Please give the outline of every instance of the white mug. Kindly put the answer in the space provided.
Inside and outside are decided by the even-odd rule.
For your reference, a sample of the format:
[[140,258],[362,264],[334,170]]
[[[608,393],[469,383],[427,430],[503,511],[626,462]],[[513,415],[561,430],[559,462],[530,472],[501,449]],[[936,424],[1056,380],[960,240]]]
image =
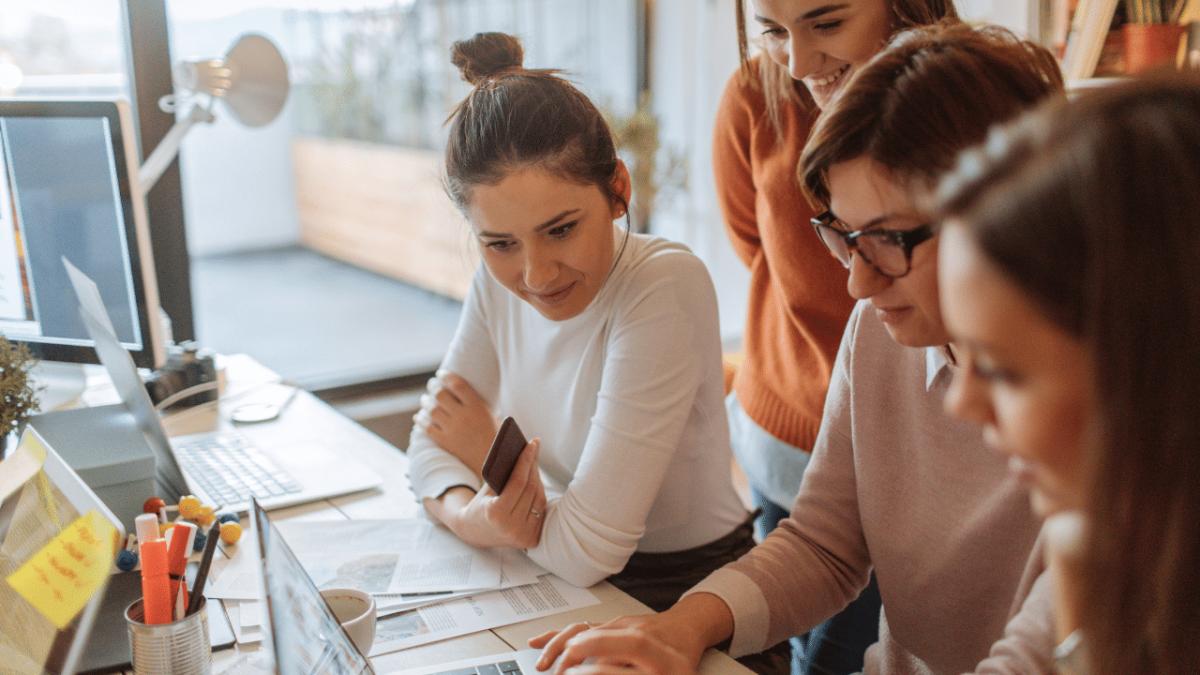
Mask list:
[[377,607],[374,597],[360,590],[349,588],[333,588],[320,591],[322,596],[345,631],[362,654],[368,655],[373,644],[376,630]]

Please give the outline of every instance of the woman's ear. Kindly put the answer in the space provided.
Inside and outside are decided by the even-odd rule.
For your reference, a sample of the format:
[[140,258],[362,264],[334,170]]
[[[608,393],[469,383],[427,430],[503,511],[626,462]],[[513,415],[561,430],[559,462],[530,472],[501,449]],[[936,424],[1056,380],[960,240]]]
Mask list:
[[622,199],[624,203],[616,202],[611,205],[612,215],[614,220],[625,215],[627,207],[631,200],[632,188],[629,170],[623,160],[618,159],[616,168],[613,175],[610,185],[613,195],[619,195]]

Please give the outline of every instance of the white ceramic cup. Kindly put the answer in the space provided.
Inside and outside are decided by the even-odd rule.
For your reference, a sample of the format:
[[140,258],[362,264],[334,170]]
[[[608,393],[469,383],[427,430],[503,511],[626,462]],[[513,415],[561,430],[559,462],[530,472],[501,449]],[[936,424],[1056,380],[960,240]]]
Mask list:
[[377,611],[376,603],[372,596],[360,590],[349,588],[334,588],[321,591],[321,595],[329,606],[334,615],[360,652],[364,655],[368,655],[375,639]]

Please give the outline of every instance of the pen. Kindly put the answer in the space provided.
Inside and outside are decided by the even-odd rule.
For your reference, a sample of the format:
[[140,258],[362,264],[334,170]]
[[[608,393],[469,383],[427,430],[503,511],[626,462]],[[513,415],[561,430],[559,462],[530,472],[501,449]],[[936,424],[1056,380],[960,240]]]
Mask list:
[[[208,533],[205,547],[191,594],[194,599],[202,597],[218,540],[220,531],[220,521],[213,524]],[[184,615],[190,614],[201,605],[197,600]]]
[[178,596],[182,594],[183,609],[187,608],[187,593],[186,586],[184,582],[188,556],[192,548],[196,527],[189,523],[176,523],[170,532],[168,556],[168,571],[170,575],[170,595],[173,604]]
[[141,560],[142,566],[141,575],[143,598],[144,623],[148,625],[171,623],[171,605],[170,582],[168,576],[167,554],[166,543],[161,540],[153,540],[141,544]]

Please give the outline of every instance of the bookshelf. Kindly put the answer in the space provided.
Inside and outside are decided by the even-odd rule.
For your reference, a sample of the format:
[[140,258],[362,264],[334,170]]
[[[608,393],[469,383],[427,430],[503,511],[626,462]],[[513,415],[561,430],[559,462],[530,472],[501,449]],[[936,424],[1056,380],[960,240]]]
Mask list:
[[[1109,83],[1128,75],[1131,68],[1135,73],[1146,52],[1131,52],[1125,32],[1161,28],[1157,27],[1125,28],[1127,21],[1126,0],[1038,0],[1037,22],[1037,34],[1041,42],[1059,54],[1070,89],[1076,91]],[[1186,25],[1194,21],[1200,21],[1200,0],[1186,0],[1178,23],[1185,27],[1178,30],[1186,35]],[[1169,44],[1173,38],[1168,34],[1161,44]],[[1161,54],[1173,47],[1160,47],[1157,51]],[[1184,47],[1182,43],[1178,49],[1181,58]]]

